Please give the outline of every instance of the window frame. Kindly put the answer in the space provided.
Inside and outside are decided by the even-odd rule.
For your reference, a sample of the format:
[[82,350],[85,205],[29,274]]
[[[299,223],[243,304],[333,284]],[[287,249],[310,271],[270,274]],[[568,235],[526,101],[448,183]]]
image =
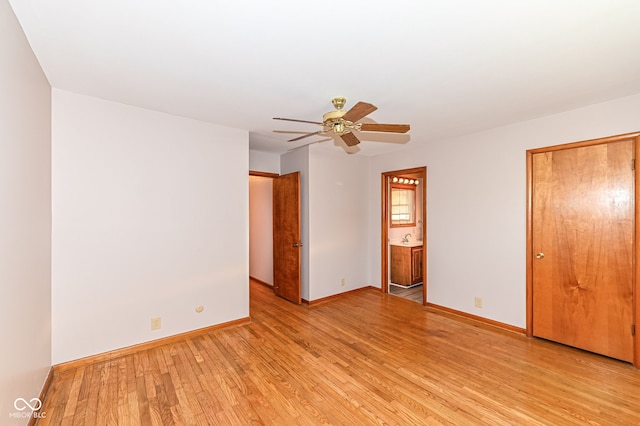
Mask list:
[[[389,192],[390,199],[389,224],[390,228],[412,227],[416,227],[416,186],[411,184],[405,184],[395,183],[391,182]],[[394,211],[393,196],[393,190],[404,190],[409,191],[413,194],[411,202],[407,204],[410,216],[409,221],[399,223],[394,221],[393,217],[394,215]],[[399,205],[406,205],[404,204],[396,204]]]

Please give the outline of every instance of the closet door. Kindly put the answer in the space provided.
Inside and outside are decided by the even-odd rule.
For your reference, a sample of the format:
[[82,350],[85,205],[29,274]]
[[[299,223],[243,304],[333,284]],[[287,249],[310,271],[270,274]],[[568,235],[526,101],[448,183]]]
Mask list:
[[531,204],[532,300],[532,327],[533,335],[626,361],[633,361],[633,339],[632,330],[633,316],[634,200],[633,139],[534,153],[531,164],[532,194]]

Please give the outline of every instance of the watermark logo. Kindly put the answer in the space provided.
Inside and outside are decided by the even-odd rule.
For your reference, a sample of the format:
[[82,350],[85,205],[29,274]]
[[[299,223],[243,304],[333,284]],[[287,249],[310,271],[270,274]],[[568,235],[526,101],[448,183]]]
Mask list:
[[33,398],[29,401],[27,401],[23,398],[17,398],[14,402],[14,406],[17,410],[22,411],[26,410],[28,408],[34,411],[38,410],[42,407],[42,403],[39,398]]
[[29,418],[33,416],[35,418],[46,418],[46,412],[38,412],[42,406],[42,401],[38,398],[33,398],[28,401],[24,398],[17,398],[14,402],[14,408],[19,411],[15,412],[9,413],[9,417],[14,418]]

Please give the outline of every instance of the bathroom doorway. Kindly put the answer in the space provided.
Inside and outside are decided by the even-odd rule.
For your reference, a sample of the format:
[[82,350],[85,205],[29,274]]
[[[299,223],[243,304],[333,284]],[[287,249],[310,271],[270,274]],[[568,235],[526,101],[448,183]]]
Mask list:
[[382,173],[381,178],[382,205],[381,272],[382,292],[391,294],[421,303],[425,306],[427,299],[427,285],[426,190],[427,183],[426,166],[408,169],[396,170]]

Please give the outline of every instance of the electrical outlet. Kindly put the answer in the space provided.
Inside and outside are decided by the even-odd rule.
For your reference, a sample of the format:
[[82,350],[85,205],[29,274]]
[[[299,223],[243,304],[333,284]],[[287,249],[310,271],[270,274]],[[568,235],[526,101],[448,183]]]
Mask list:
[[161,317],[153,317],[155,318],[151,318],[151,330],[157,330],[161,328]]
[[483,305],[482,298],[478,297],[475,297],[475,307],[478,308],[482,308]]
[[345,286],[346,285],[346,281],[345,278],[341,278],[341,282],[340,280],[341,286]]

